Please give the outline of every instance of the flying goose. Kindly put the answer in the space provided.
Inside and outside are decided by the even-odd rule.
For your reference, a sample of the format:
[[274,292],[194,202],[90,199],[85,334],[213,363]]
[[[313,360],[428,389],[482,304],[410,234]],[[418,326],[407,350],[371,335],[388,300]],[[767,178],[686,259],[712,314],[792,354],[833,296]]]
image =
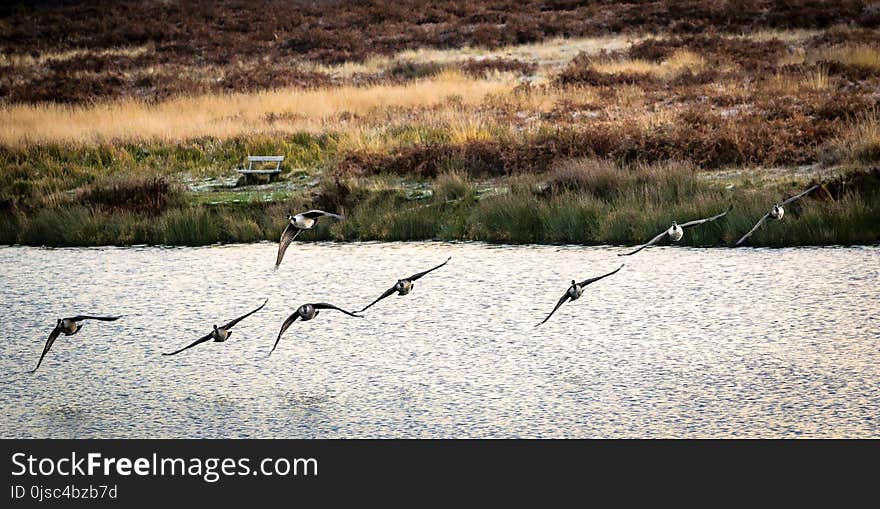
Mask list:
[[336,310],[353,317],[364,318],[361,316],[347,311],[328,303],[308,303],[302,305],[292,314],[286,319],[282,326],[275,343],[269,355],[276,349],[284,332],[298,319],[302,321],[307,321],[313,319],[319,314],[319,310],[328,309]]
[[319,217],[326,216],[341,220],[343,216],[319,210],[310,210],[306,212],[294,215],[291,213],[288,214],[288,223],[281,236],[276,261],[275,268],[279,266],[288,247],[302,231],[313,229]]
[[122,317],[116,316],[104,317],[84,315],[79,315],[74,317],[59,319],[55,327],[48,338],[36,367],[30,373],[35,373],[40,366],[44,358],[59,335],[63,333],[66,337],[76,334],[82,329],[82,324],[77,323],[89,319],[104,321],[114,321]]
[[571,285],[563,296],[559,300],[554,308],[550,313],[543,321],[536,325],[536,327],[541,325],[548,321],[553,314],[568,300],[576,300],[582,296],[585,286],[612,275],[622,269],[625,264],[622,264],[619,268],[609,273],[603,275],[588,279],[579,283],[574,280],[571,281]]
[[806,195],[819,187],[819,185],[814,185],[805,191],[789,198],[780,203],[774,204],[773,208],[758,221],[748,233],[747,233],[734,244],[734,247],[738,247],[758,229],[767,219],[776,220],[781,220],[784,214],[784,206]]
[[446,261],[439,265],[428,270],[414,274],[406,278],[398,280],[391,288],[386,291],[375,300],[374,301],[357,312],[360,313],[368,309],[381,300],[388,297],[396,291],[400,296],[407,295],[413,289],[413,282],[417,280],[425,275],[446,265],[451,258],[451,255]]
[[242,320],[262,309],[266,304],[268,300],[267,298],[259,307],[227,323],[221,327],[219,327],[214,323],[212,332],[200,338],[194,342],[180,349],[170,353],[163,353],[163,355],[175,355],[183,351],[202,343],[213,339],[216,342],[225,342],[231,335],[230,329]]
[[732,208],[731,206],[727,211],[721,213],[707,218],[690,221],[679,225],[675,222],[666,230],[656,236],[647,243],[628,253],[621,253],[617,256],[630,256],[660,241],[665,237],[669,237],[672,242],[678,242],[683,237],[684,229],[703,224],[704,223],[716,220],[726,215]]

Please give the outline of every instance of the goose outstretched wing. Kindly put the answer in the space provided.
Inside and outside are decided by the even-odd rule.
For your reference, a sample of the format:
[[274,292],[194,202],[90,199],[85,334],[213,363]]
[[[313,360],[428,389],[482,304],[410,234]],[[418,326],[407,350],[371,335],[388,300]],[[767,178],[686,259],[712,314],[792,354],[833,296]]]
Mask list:
[[716,220],[726,215],[733,208],[731,207],[725,211],[719,214],[707,218],[690,221],[679,225],[682,228],[687,228],[702,224],[708,222]]
[[108,321],[113,321],[118,320],[122,316],[100,316],[80,315],[74,316],[69,319],[77,322],[89,319],[93,320]]
[[298,309],[286,319],[281,328],[277,337],[276,341],[273,346],[269,354],[270,355],[277,347],[284,332],[300,317]]
[[213,338],[212,333],[210,333],[198,339],[192,343],[180,349],[173,352],[165,353],[161,354],[168,356],[179,354],[183,351],[210,340]]
[[734,247],[738,247],[740,245],[758,229],[769,217],[770,213],[769,212],[762,217],[761,217],[759,221],[753,226],[751,230],[747,233],[734,244]]
[[362,312],[366,310],[374,305],[381,300],[386,298],[393,294],[396,290],[395,285],[389,289],[385,291],[385,292],[372,302],[357,312],[358,313]]
[[801,193],[800,193],[785,200],[780,204],[783,206],[796,200],[810,193],[819,187],[819,185],[814,185],[809,188]]
[[345,310],[334,305],[327,303],[314,303],[313,306],[316,309],[330,309],[339,311],[343,313],[354,317],[358,317],[362,318],[362,316],[356,314]]
[[590,284],[612,275],[618,272],[623,268],[625,264],[622,264],[619,268],[613,271],[603,275],[588,279],[582,282],[577,284],[582,288]]
[[55,327],[48,337],[41,355],[39,360],[35,368],[30,373],[35,373],[40,366],[44,358],[57,338],[61,332],[61,328]]
[[566,294],[561,297],[552,311],[548,315],[545,319],[536,325],[536,327],[541,325],[548,321],[550,318],[570,297],[566,291]]
[[445,265],[451,260],[451,255],[448,259],[441,264],[425,271],[418,273],[414,274],[406,279],[410,281],[414,281],[435,270],[439,269]]
[[312,219],[316,219],[320,217],[325,216],[331,217],[337,219],[341,219],[344,217],[337,214],[324,211],[320,210],[310,210],[301,214],[301,215],[308,218]]
[[666,230],[656,236],[647,243],[628,253],[621,253],[617,256],[629,256],[635,254],[644,249],[658,242],[667,235]]
[[279,243],[275,266],[277,268],[280,264],[289,245],[292,243],[302,230],[298,229],[288,222],[288,223],[280,238]]
[[222,327],[228,330],[245,318],[261,310],[265,306],[269,299],[265,299],[263,303],[257,308],[229,322]]

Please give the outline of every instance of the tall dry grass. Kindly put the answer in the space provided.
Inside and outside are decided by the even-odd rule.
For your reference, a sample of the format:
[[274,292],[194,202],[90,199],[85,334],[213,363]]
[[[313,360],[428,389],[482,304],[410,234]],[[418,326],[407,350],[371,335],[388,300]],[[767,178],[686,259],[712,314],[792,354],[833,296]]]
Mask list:
[[832,79],[826,66],[820,65],[819,67],[801,72],[794,73],[788,72],[780,72],[761,81],[757,84],[759,90],[765,93],[793,95],[803,92],[816,92],[830,89],[832,84]]
[[593,62],[592,67],[595,71],[606,74],[642,74],[649,75],[664,79],[670,79],[688,71],[696,73],[705,69],[707,64],[703,57],[689,50],[678,50],[667,59],[659,63],[641,59],[601,59]]
[[834,62],[855,67],[861,69],[872,72],[880,71],[880,45],[862,44],[840,44],[828,47],[824,47],[808,50],[801,49],[786,56],[779,62],[780,65],[799,64],[807,63],[812,64],[826,62]]
[[850,161],[869,164],[880,161],[880,110],[874,109],[859,116],[856,121],[844,127],[838,137],[833,140],[831,144]]
[[880,45],[856,44],[858,45],[849,44],[845,45],[840,45],[821,49],[812,55],[812,59],[818,61],[834,61],[853,66],[862,69],[875,72],[880,70]]
[[373,115],[382,117],[387,110],[442,107],[454,109],[464,105],[480,104],[488,95],[497,95],[511,90],[515,83],[509,80],[468,78],[455,71],[445,71],[431,78],[401,85],[351,86],[309,90],[288,89],[247,94],[209,95],[194,97],[182,97],[156,104],[135,100],[126,100],[82,106],[47,104],[30,105],[14,104],[0,107],[0,145],[10,147],[52,143],[79,146],[119,142],[164,141],[179,142],[202,137],[222,139],[270,133],[319,132],[330,130],[348,130],[357,118]]

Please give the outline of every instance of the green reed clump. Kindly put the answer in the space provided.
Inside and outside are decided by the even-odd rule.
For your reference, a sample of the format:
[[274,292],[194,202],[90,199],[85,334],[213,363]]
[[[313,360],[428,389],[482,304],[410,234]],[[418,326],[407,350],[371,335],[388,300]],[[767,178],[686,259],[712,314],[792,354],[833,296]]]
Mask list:
[[546,190],[551,194],[559,194],[569,191],[584,193],[606,202],[640,200],[656,203],[678,202],[685,198],[690,198],[706,190],[706,186],[699,183],[696,168],[689,162],[668,161],[650,164],[638,164],[621,166],[607,159],[591,158],[583,158],[564,161],[556,165],[546,176]]
[[352,196],[359,196],[361,199],[346,201],[350,205],[343,210],[346,219],[330,227],[335,238],[342,240],[404,240],[406,231],[416,232],[412,225],[417,224],[418,220],[414,218],[419,214],[415,210],[420,204],[409,201],[403,191],[388,186],[386,182],[379,182],[369,185],[361,178],[347,183]]
[[442,218],[431,206],[422,206],[420,207],[413,207],[406,209],[399,214],[395,214],[390,217],[387,229],[387,235],[382,240],[398,241],[409,240],[429,240],[437,237],[439,230],[439,225]]
[[553,243],[594,244],[599,243],[601,237],[597,235],[603,209],[602,204],[591,196],[575,193],[567,193],[552,197],[541,210],[542,237],[545,242]]
[[498,196],[493,196],[479,201],[470,213],[469,222],[470,226],[468,236],[472,239],[492,242],[515,243],[530,243],[541,242],[544,237],[541,218],[545,213],[546,203],[537,196],[532,194],[509,193]]
[[464,173],[457,171],[452,171],[439,175],[434,181],[432,187],[433,196],[434,200],[441,203],[466,199],[474,197],[476,192],[472,182],[467,177]]
[[213,213],[204,208],[190,208],[171,211],[160,218],[160,229],[163,233],[162,244],[173,245],[194,246],[212,244],[221,240],[221,235],[225,235],[221,226],[221,221],[217,221]]
[[82,207],[72,209],[42,209],[38,211],[31,217],[27,217],[21,224],[20,242],[29,245],[69,246],[76,245],[73,240],[78,237],[78,233],[88,218],[88,211]]

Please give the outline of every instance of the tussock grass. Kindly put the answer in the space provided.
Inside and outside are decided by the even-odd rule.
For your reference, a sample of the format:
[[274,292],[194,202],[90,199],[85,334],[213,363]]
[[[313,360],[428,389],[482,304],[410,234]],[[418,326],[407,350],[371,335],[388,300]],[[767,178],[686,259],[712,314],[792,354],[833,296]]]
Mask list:
[[460,171],[450,171],[439,176],[434,180],[432,188],[434,200],[442,203],[466,199],[475,197],[475,190],[473,185],[466,174]]
[[606,74],[650,75],[663,79],[671,79],[685,72],[697,73],[705,69],[707,64],[704,58],[696,53],[688,50],[677,50],[667,59],[659,63],[641,59],[597,59],[591,62],[591,66],[595,71]]
[[880,71],[880,45],[874,44],[853,44],[840,44],[809,49],[800,49],[783,57],[779,63],[785,65],[831,63],[837,63],[874,73]]
[[874,72],[880,71],[880,45],[856,44],[858,45],[846,44],[821,49],[808,56],[808,61],[831,61],[853,66],[857,68]]
[[862,115],[853,123],[846,126],[832,143],[836,150],[845,156],[848,161],[868,164],[880,161],[880,111],[875,109]]
[[783,72],[778,73],[758,83],[759,90],[765,93],[772,94],[776,94],[795,95],[804,92],[819,92],[829,90],[832,86],[832,78],[826,65],[819,65],[818,67],[797,73]]

